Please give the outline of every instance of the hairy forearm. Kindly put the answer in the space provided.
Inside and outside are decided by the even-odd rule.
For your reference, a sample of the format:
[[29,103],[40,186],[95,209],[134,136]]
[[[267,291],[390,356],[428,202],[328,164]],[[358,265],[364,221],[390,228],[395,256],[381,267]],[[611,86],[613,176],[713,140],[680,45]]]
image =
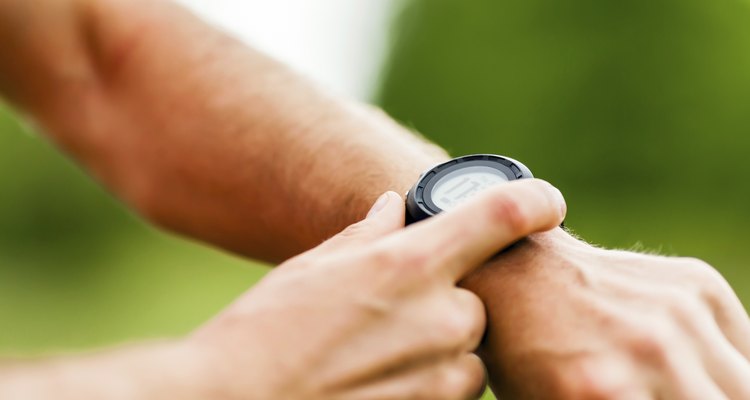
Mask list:
[[114,191],[157,223],[179,232],[260,259],[278,262],[313,246],[360,217],[379,194],[390,189],[403,193],[422,169],[445,158],[443,151],[418,139],[374,109],[331,96],[277,62],[229,38],[178,7],[166,1],[109,1],[87,1],[78,12],[94,73],[71,78],[52,68],[39,68],[40,74],[61,85],[54,101],[37,99],[32,84],[14,85],[20,105],[31,113],[46,131]]

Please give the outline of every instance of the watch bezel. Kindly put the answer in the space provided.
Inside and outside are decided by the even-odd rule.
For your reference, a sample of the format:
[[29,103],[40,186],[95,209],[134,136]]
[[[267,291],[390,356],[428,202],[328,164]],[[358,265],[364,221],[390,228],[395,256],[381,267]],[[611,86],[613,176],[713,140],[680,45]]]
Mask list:
[[523,163],[508,157],[491,154],[476,154],[456,158],[437,165],[424,172],[407,194],[407,223],[415,222],[435,215],[444,211],[434,203],[431,196],[432,191],[441,178],[459,169],[474,166],[485,166],[496,170],[504,174],[509,181],[533,178],[533,174]]

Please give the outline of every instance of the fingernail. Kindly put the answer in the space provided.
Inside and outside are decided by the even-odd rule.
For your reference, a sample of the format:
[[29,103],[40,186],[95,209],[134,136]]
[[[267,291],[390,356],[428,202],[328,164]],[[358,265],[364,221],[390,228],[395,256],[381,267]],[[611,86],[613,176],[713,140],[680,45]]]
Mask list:
[[389,201],[389,197],[387,192],[383,194],[382,194],[373,205],[366,217],[366,218],[370,218],[377,214],[380,211],[385,208]]

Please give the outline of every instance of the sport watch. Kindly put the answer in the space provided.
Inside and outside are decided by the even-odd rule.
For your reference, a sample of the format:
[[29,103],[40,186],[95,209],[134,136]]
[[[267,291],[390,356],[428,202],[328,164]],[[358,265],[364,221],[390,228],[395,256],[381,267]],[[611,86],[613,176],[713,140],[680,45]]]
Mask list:
[[414,223],[455,207],[480,192],[490,187],[515,180],[533,178],[531,171],[519,161],[503,156],[488,154],[478,154],[456,158],[433,167],[421,175],[415,184],[406,194],[406,224]]

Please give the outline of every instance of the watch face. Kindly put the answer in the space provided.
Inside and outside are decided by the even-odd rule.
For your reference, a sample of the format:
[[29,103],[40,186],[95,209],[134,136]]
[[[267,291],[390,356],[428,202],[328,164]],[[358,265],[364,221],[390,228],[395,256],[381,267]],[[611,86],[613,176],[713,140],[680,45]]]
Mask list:
[[485,190],[493,186],[504,184],[510,181],[519,179],[534,178],[529,169],[519,162],[506,157],[487,154],[480,154],[457,158],[436,166],[425,172],[407,194],[406,204],[407,212],[407,223],[421,220],[453,208]]
[[451,172],[439,179],[435,184],[431,192],[432,202],[439,208],[444,211],[452,208],[472,197],[476,194],[492,186],[508,182],[508,177],[503,173],[497,169],[485,166],[471,166]]

